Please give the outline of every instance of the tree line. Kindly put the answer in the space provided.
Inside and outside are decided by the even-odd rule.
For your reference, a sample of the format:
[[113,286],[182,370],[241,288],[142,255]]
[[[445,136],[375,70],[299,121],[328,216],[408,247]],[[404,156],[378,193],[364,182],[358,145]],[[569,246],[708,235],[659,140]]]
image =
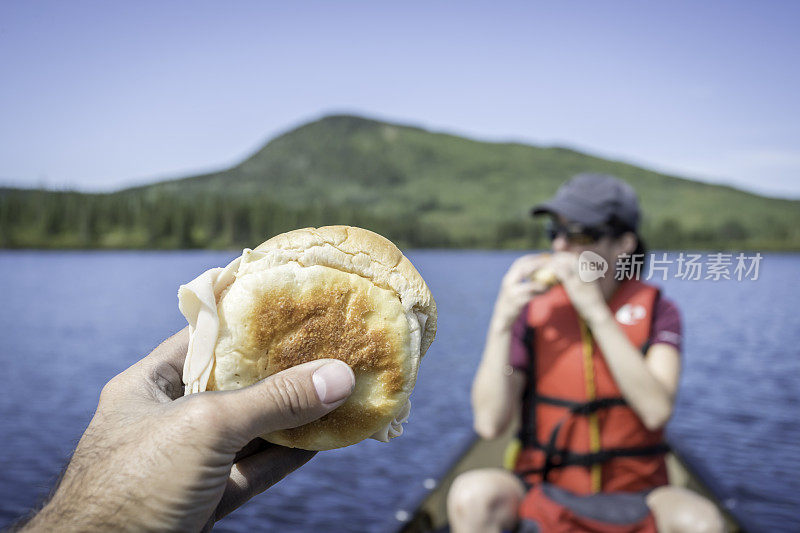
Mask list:
[[[341,224],[360,226],[384,235],[402,247],[436,247],[528,249],[548,247],[542,224],[529,218],[497,220],[489,237],[455,237],[444,230],[421,222],[414,214],[386,216],[363,207],[332,205],[322,199],[302,207],[290,207],[264,194],[239,197],[202,193],[183,195],[158,191],[139,191],[102,194],[40,190],[0,189],[0,248],[127,248],[156,249],[237,248],[256,245],[274,235],[301,227]],[[769,242],[732,217],[717,226],[689,227],[673,217],[654,221],[644,219],[643,236],[651,249],[756,249],[783,249],[795,247],[788,229],[777,224],[771,226]]]
[[423,227],[414,217],[387,217],[362,209],[327,204],[322,200],[300,208],[288,207],[265,194],[236,198],[200,193],[189,196],[165,193],[140,193],[89,194],[74,192],[0,190],[0,248],[116,248],[171,249],[252,247],[277,234],[302,227],[342,224],[364,227],[386,236],[403,247],[429,247],[450,245],[447,236]]

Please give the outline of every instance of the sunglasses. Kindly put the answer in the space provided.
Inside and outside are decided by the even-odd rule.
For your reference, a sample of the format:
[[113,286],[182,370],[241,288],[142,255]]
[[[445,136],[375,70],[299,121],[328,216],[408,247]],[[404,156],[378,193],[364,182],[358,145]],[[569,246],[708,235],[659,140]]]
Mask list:
[[597,243],[602,237],[612,235],[611,228],[607,227],[589,227],[576,223],[562,224],[553,220],[549,220],[546,226],[546,234],[551,242],[555,240],[558,236],[563,235],[569,243],[577,245],[587,245]]

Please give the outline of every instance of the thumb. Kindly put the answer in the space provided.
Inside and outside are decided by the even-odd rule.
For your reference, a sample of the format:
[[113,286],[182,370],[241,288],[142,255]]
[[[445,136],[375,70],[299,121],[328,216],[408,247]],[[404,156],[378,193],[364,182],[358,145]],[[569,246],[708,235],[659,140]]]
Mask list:
[[230,435],[237,435],[242,446],[258,436],[274,431],[300,426],[317,419],[341,405],[352,392],[355,382],[354,374],[346,363],[333,359],[321,359],[296,366],[271,376],[255,384],[239,390],[226,392],[220,395],[220,410]]

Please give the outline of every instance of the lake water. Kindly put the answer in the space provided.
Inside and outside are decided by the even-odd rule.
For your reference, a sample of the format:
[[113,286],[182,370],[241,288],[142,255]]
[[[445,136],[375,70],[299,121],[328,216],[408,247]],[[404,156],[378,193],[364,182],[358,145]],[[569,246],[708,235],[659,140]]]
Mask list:
[[[209,267],[224,265],[236,254],[228,252],[73,252],[1,251],[0,256],[0,350],[5,388],[0,398],[0,528],[44,499],[92,414],[102,385],[185,324],[177,309],[176,288]],[[800,291],[796,285],[800,271],[800,255],[768,254],[762,259],[758,281],[689,281],[674,279],[657,282],[682,310],[685,333],[684,368],[675,414],[668,428],[672,443],[714,487],[718,497],[752,531],[799,531],[800,525]],[[277,530],[282,531],[389,531],[393,526],[395,512],[417,498],[425,479],[437,475],[471,436],[468,398],[471,380],[479,361],[485,329],[500,278],[517,253],[469,251],[414,251],[407,254],[429,284],[438,304],[440,320],[437,338],[423,361],[405,434],[388,445],[372,441],[318,455],[309,464],[217,525],[219,531]]]

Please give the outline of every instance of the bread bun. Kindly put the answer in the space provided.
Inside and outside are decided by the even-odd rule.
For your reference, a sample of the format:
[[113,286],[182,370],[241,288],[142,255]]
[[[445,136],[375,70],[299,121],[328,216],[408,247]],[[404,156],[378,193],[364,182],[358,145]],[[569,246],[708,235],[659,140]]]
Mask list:
[[[529,280],[538,283],[542,284],[548,288],[552,287],[559,284],[560,280],[552,269],[549,266],[545,265],[535,270],[529,277]],[[553,257],[549,254],[542,254],[538,256],[547,259]]]
[[[187,364],[195,370],[183,373],[188,392],[204,390],[229,390],[244,387],[295,365],[322,358],[337,358],[349,364],[357,378],[354,391],[345,403],[321,419],[297,428],[279,431],[262,436],[265,440],[286,446],[314,450],[343,447],[370,437],[385,441],[400,434],[410,407],[409,396],[415,384],[419,362],[435,336],[437,317],[435,301],[421,276],[392,242],[368,230],[345,226],[300,229],[279,235],[252,250],[245,250],[242,256],[224,270],[218,269],[213,283],[218,326],[210,370],[199,361]],[[208,372],[205,387],[200,387],[203,377],[199,367]],[[185,294],[187,305],[192,298]]]
[[538,269],[531,275],[530,279],[535,282],[543,284],[547,287],[551,287],[559,284],[560,282],[554,271],[547,267],[543,267]]

